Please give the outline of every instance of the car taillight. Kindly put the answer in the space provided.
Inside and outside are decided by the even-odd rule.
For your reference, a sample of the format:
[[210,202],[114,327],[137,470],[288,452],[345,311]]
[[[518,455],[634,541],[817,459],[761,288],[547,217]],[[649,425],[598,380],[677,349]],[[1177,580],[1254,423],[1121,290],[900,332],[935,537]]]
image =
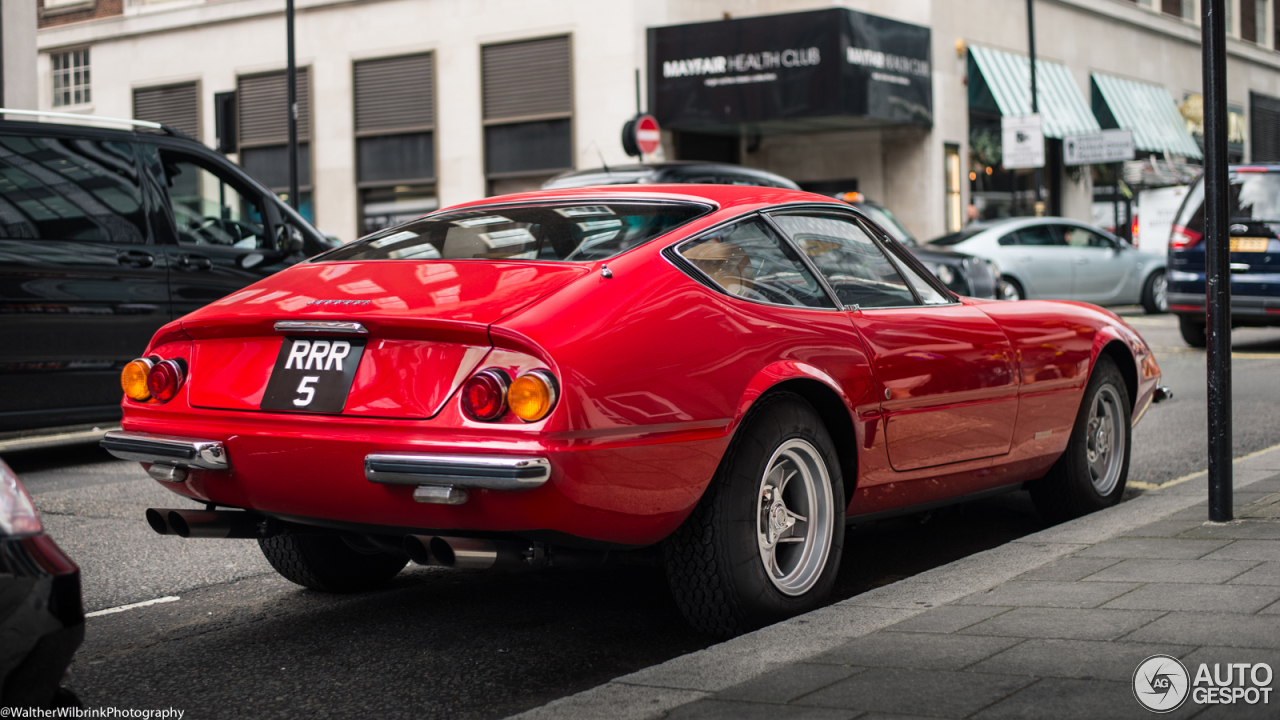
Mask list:
[[507,402],[514,415],[527,422],[532,422],[543,419],[552,409],[556,402],[558,393],[556,380],[549,372],[542,370],[534,370],[522,375],[513,382],[507,394]]
[[1191,248],[1201,241],[1203,235],[1191,229],[1178,225],[1173,225],[1170,240],[1170,249],[1183,250]]
[[466,381],[461,390],[461,401],[464,412],[474,420],[489,422],[499,419],[506,412],[509,380],[506,374],[500,370],[488,369],[474,375]]
[[14,472],[0,459],[0,537],[32,535],[42,532],[42,526],[36,511],[29,497]]
[[128,363],[122,372],[120,385],[129,398],[139,402],[154,401],[162,403],[171,400],[177,393],[186,379],[186,364],[180,359],[172,359],[157,362],[151,358],[140,358]]
[[149,358],[141,358],[132,361],[125,366],[121,376],[121,385],[126,396],[136,401],[143,402],[151,398],[151,394],[148,388],[148,375],[154,364]]
[[1139,236],[1139,217],[1135,213],[1132,219],[1130,234],[1130,238],[1136,242],[1136,240]]
[[177,393],[185,378],[185,371],[180,362],[172,359],[160,362],[150,369],[147,379],[147,387],[152,397],[162,403],[171,400]]

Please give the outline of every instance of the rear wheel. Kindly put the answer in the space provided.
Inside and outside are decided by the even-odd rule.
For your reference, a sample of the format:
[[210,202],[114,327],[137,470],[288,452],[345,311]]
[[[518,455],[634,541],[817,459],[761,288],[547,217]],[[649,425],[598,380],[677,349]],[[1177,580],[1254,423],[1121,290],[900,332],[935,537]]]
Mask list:
[[389,582],[407,563],[407,559],[365,547],[363,543],[349,542],[339,535],[327,534],[286,534],[258,539],[261,550],[268,561],[281,576],[299,585],[315,590],[334,593],[353,592],[375,588]]
[[691,626],[707,634],[726,638],[818,607],[830,593],[839,565],[843,547],[845,502],[842,479],[834,447],[822,421],[812,406],[796,395],[781,393],[762,399],[738,433],[700,503],[683,525],[664,544],[665,566],[674,597]]
[[1206,324],[1203,319],[1185,315],[1179,315],[1179,328],[1182,336],[1185,342],[1192,347],[1199,348],[1203,348],[1207,346]]
[[1104,356],[1096,362],[1065,452],[1045,476],[1030,485],[1031,496],[1042,517],[1051,522],[1060,522],[1087,514],[1117,504],[1123,494],[1129,466],[1131,437],[1130,406],[1124,381],[1113,361]]
[[1017,280],[1007,276],[1001,276],[998,281],[998,299],[1014,301],[1026,298],[1025,292],[1021,285]]
[[1167,277],[1164,270],[1157,270],[1146,280],[1142,295],[1142,304],[1146,314],[1158,314],[1168,312],[1167,291]]

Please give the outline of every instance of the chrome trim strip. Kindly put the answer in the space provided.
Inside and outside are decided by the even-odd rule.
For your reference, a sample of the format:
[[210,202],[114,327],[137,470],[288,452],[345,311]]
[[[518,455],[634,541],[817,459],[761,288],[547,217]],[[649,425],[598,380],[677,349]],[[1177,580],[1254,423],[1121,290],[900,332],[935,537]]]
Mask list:
[[367,330],[360,322],[342,321],[277,321],[274,325],[274,329],[278,332],[308,332],[350,334],[368,334]]
[[0,108],[0,116],[11,115],[41,117],[49,117],[63,119],[71,119],[79,121],[87,120],[121,124],[152,129],[163,129],[163,124],[150,121],[129,119],[61,112],[37,111],[8,108]]
[[118,431],[108,431],[99,445],[113,456],[121,459],[175,466],[215,470],[225,470],[230,468],[229,456],[222,442],[217,441]]
[[498,490],[520,490],[539,487],[549,479],[551,466],[547,459],[539,457],[402,453],[373,453],[365,457],[365,475],[370,482],[385,484],[401,484]]

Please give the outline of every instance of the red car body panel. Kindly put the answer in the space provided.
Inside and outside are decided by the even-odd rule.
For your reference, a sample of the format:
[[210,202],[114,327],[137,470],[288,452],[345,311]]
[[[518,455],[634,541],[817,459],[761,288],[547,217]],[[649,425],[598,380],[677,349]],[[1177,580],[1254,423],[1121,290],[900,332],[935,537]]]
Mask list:
[[[949,306],[851,312],[764,305],[725,295],[696,281],[661,255],[664,247],[737,216],[785,203],[847,205],[804,193],[766,188],[681,185],[553,191],[501,198],[505,202],[614,197],[695,200],[718,208],[667,235],[607,260],[609,278],[598,264],[465,260],[394,260],[300,264],[162,328],[146,354],[189,361],[189,376],[176,398],[165,404],[124,401],[124,430],[223,441],[232,463],[228,471],[193,469],[185,481],[165,486],[192,498],[307,522],[393,533],[415,530],[553,534],[619,545],[651,545],[675,530],[698,502],[747,413],[760,395],[787,382],[792,389],[830,394],[851,429],[841,449],[851,458],[849,516],[882,512],[1017,483],[1043,475],[1065,448],[1092,367],[1101,353],[1118,353],[1135,381],[1134,423],[1150,402],[1160,371],[1142,339],[1116,316],[1093,306],[1045,301],[989,302],[968,300]],[[359,321],[369,329],[368,344],[342,415],[291,414],[257,409],[282,341],[274,322],[302,319]],[[369,452],[416,452],[537,455],[552,461],[551,479],[539,488],[517,491],[476,491],[460,506],[416,503],[412,487],[366,481],[363,462]],[[470,373],[494,366],[514,376],[533,368],[545,368],[557,377],[562,394],[554,411],[539,422],[477,422],[463,414],[455,391]]]

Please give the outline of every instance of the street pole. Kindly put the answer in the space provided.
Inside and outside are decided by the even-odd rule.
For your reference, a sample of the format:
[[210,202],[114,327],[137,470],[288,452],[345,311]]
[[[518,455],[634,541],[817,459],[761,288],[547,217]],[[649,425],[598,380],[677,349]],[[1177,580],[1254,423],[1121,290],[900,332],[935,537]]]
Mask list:
[[299,210],[298,153],[297,122],[298,116],[297,106],[294,28],[294,0],[286,0],[287,48],[287,93],[288,115],[288,160],[289,182],[289,204],[295,210]]
[[[1027,16],[1029,43],[1031,108],[1032,114],[1038,114],[1037,80],[1035,38],[1034,13],[1034,0],[1027,0]],[[1042,168],[1037,166],[1034,170],[1034,178],[1035,216],[1042,216],[1044,207],[1041,188],[1042,178]]]
[[1232,500],[1233,484],[1231,407],[1230,266],[1230,239],[1228,233],[1228,203],[1226,77],[1224,0],[1202,0],[1202,25],[1204,125],[1204,203],[1206,263],[1208,454],[1208,513],[1210,521],[1225,522],[1233,518]]

